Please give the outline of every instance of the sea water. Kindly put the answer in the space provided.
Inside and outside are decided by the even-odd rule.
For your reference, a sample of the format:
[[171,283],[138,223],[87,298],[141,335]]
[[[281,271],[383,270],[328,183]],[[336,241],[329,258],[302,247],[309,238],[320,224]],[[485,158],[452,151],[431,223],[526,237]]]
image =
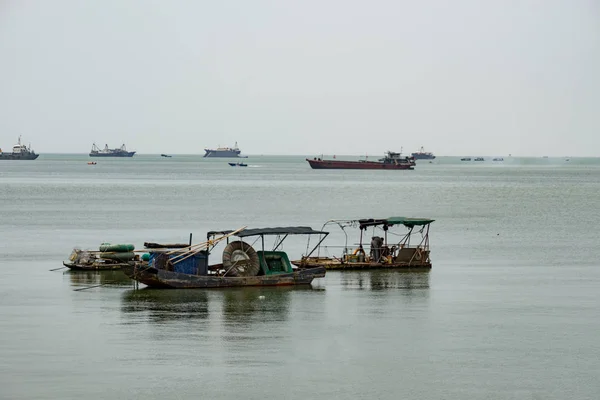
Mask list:
[[[600,245],[600,159],[506,158],[504,162],[465,162],[449,157],[419,161],[415,171],[311,170],[303,157],[250,156],[247,167],[229,167],[228,160],[186,156],[137,155],[130,159],[97,159],[98,165],[87,165],[88,155],[41,155],[37,161],[0,161],[0,399],[163,399],[167,398],[246,399],[284,398],[289,399],[482,399],[600,399]],[[135,290],[132,282],[118,271],[90,272],[48,271],[59,267],[74,247],[94,249],[101,243],[175,242],[202,241],[209,230],[302,225],[320,229],[328,219],[384,218],[390,216],[425,217],[435,219],[430,232],[432,267],[430,272],[375,271],[331,272],[308,288],[257,288],[201,290]],[[338,256],[347,238],[338,228],[332,227],[323,252]],[[283,248],[294,259],[311,247],[304,237],[288,237]],[[358,229],[346,229],[349,246],[358,244]],[[402,227],[390,230],[390,241],[398,239],[406,230]],[[365,240],[381,232],[368,230]]]

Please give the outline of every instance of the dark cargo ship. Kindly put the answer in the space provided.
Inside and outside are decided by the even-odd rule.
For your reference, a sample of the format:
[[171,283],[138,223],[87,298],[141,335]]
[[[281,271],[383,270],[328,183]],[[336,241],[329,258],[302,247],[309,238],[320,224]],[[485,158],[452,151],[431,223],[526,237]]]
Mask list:
[[104,149],[100,150],[94,143],[91,151],[89,155],[91,157],[131,157],[137,152],[133,151],[130,152],[126,150],[125,143],[120,148],[116,149],[109,149],[107,143]]
[[414,159],[417,160],[432,160],[436,158],[434,154],[430,152],[425,152],[424,147],[421,147],[418,151],[411,154]]
[[21,136],[18,137],[18,144],[14,145],[11,153],[5,153],[0,148],[0,160],[33,160],[37,159],[39,155],[34,152],[30,147],[21,144]]
[[216,149],[205,149],[205,153],[204,157],[211,157],[232,158],[248,158],[240,155],[241,151],[238,146],[236,141],[234,148],[226,147],[219,147]]
[[402,157],[400,153],[388,151],[385,156],[377,161],[358,160],[358,161],[329,160],[325,160],[321,158],[306,159],[312,169],[374,169],[405,170],[410,170],[414,169],[415,161],[413,157]]

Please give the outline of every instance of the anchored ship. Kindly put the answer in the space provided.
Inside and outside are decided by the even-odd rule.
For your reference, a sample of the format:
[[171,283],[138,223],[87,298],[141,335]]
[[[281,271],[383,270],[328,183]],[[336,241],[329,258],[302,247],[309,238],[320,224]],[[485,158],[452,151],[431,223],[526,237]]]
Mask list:
[[419,160],[423,160],[421,159],[427,160],[431,160],[436,158],[434,154],[430,152],[425,152],[423,145],[418,151],[411,154],[414,159]]
[[401,153],[388,151],[385,156],[377,161],[358,160],[358,161],[329,160],[325,160],[321,158],[306,159],[312,169],[393,169],[410,170],[414,169],[415,161],[413,157],[402,157]]
[[37,159],[39,155],[34,152],[30,147],[21,144],[21,136],[19,136],[17,144],[13,146],[13,149],[11,153],[5,153],[0,148],[0,160],[33,160]]
[[126,147],[124,143],[120,148],[114,149],[109,149],[107,144],[102,150],[97,147],[95,142],[92,147],[91,151],[89,155],[91,157],[132,157],[136,152],[134,151],[130,152],[126,150]]
[[242,151],[238,147],[237,142],[235,142],[235,146],[233,148],[227,147],[219,147],[216,149],[205,149],[205,153],[204,157],[211,157],[234,158],[248,158],[240,155]]

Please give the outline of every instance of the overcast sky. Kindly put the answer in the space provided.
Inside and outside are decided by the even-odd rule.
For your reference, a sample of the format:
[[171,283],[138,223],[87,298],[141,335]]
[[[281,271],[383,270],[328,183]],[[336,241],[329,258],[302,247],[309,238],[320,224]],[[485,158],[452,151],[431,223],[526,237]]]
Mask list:
[[204,153],[202,148],[237,143],[245,154],[378,154],[388,150],[410,152],[421,146],[440,155],[541,155],[600,156],[600,2],[596,0],[468,0],[440,1],[362,0],[200,1],[134,0],[0,0],[0,148],[10,148],[19,134],[39,153],[88,152],[93,142],[114,147],[123,143],[141,153]]

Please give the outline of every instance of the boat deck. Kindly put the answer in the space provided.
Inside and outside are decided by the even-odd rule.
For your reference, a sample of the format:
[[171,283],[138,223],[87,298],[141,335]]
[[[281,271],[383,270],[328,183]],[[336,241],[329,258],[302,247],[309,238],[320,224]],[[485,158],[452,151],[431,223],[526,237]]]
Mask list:
[[431,262],[416,262],[418,261],[408,262],[380,263],[372,262],[343,262],[340,259],[321,258],[317,259],[312,259],[309,261],[299,261],[301,260],[292,261],[292,264],[308,268],[323,266],[326,270],[353,270],[376,269],[430,269],[432,266]]

